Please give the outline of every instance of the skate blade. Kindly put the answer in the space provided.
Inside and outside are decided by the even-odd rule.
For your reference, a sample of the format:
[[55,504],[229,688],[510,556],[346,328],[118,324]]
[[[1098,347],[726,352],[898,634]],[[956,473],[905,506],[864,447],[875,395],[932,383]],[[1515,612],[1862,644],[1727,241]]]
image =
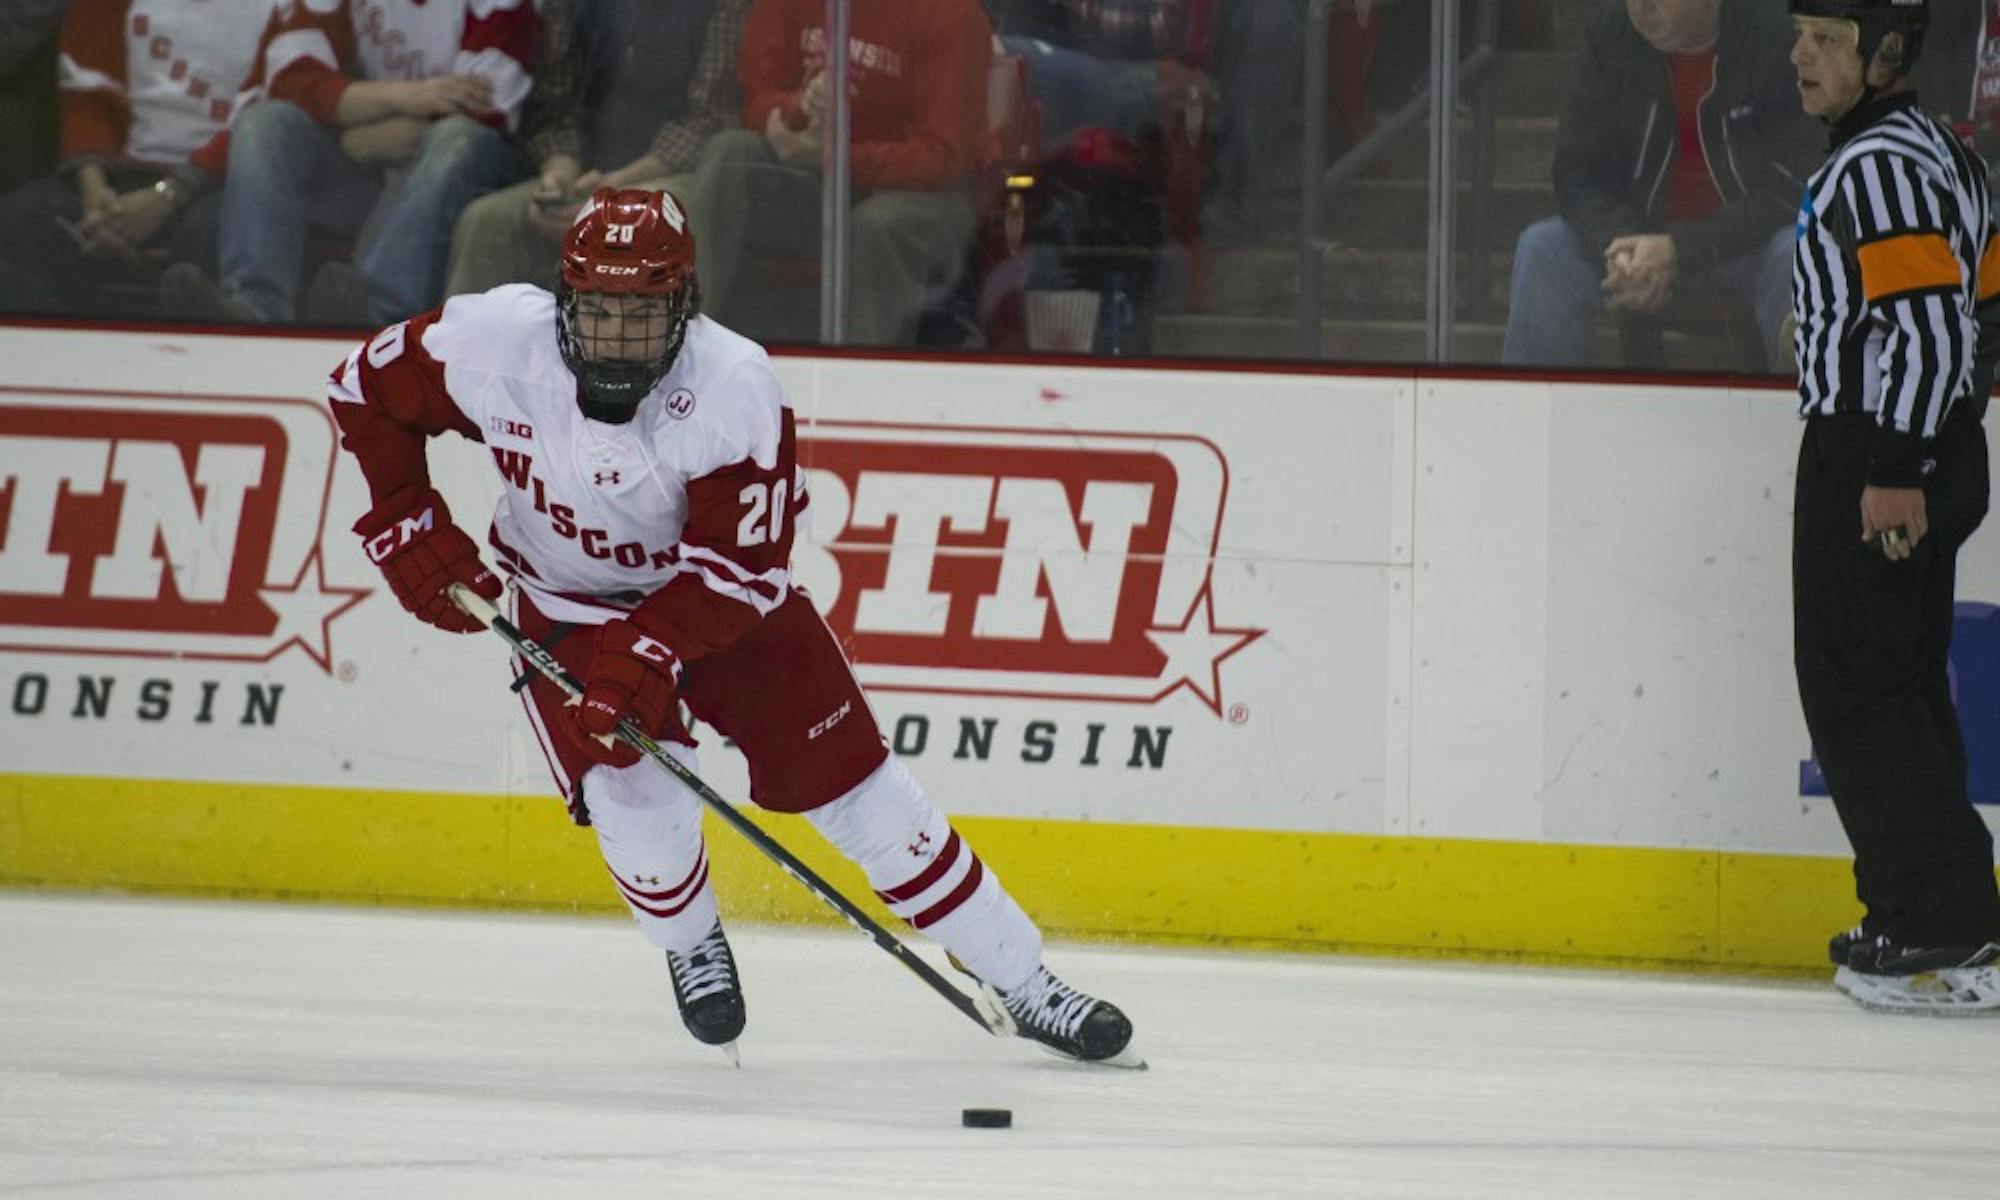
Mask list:
[[1127,1046],[1118,1054],[1106,1059],[1092,1061],[1088,1065],[1100,1066],[1139,1071],[1149,1070],[1149,1063],[1138,1051],[1134,1044],[1128,1042]]
[[742,1064],[736,1040],[732,1040],[728,1042],[715,1044],[715,1048],[728,1058],[732,1066],[740,1069]]
[[1866,1011],[1895,1015],[1957,1018],[2000,1017],[2000,970],[1992,967],[1951,969],[1907,977],[1874,977],[1843,966],[1835,972],[1834,986]]
[[1149,1070],[1149,1064],[1132,1043],[1128,1043],[1126,1047],[1117,1054],[1103,1059],[1086,1059],[1075,1056],[1033,1039],[1025,1039],[1032,1042],[1036,1048],[1049,1055],[1063,1061],[1085,1067],[1105,1067],[1138,1071]]

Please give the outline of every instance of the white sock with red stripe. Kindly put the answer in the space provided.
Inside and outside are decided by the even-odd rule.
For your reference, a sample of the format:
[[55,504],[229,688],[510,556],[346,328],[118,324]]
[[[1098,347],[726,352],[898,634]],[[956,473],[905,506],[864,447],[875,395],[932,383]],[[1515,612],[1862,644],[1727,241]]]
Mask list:
[[905,768],[892,757],[853,790],[834,802],[806,814],[817,830],[862,869],[890,911],[944,946],[982,980],[1006,992],[1031,978],[1041,957],[1041,932],[924,794]]
[[[652,762],[644,760],[628,768],[594,767],[584,776],[585,798],[603,858],[643,934],[655,947],[686,955],[710,932],[718,916],[702,834],[700,801]],[[687,762],[692,752],[676,755]]]

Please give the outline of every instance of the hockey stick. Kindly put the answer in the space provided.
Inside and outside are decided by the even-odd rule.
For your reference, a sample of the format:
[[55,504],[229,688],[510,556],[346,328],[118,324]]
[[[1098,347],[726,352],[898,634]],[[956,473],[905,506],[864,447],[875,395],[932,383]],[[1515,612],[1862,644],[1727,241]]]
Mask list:
[[[628,720],[621,720],[614,737],[659,764],[773,862],[967,1017],[995,1036],[1008,1036],[1015,1031],[997,1015],[991,1016],[972,998],[952,984],[902,942],[741,813],[689,769]],[[584,688],[546,649],[525,635],[484,598],[461,584],[452,584],[450,594],[459,607],[503,637],[526,662],[573,698],[581,697]]]

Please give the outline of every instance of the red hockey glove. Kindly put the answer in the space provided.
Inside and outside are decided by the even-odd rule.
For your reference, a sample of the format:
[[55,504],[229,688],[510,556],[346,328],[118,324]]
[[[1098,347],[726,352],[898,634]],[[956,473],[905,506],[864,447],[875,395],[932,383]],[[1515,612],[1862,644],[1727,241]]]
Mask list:
[[675,690],[680,672],[679,659],[668,646],[624,618],[610,622],[600,628],[596,650],[584,678],[584,691],[581,701],[567,710],[581,735],[579,745],[590,757],[618,768],[638,763],[639,752],[619,741],[603,742],[598,739],[614,732],[621,719],[628,718],[649,736],[657,738],[667,729],[673,715]]
[[503,592],[499,580],[484,564],[472,539],[453,523],[443,499],[432,489],[404,488],[385,500],[353,526],[371,560],[378,565],[402,605],[418,618],[448,632],[467,633],[485,628],[450,599],[449,586],[461,582],[488,600],[498,600]]

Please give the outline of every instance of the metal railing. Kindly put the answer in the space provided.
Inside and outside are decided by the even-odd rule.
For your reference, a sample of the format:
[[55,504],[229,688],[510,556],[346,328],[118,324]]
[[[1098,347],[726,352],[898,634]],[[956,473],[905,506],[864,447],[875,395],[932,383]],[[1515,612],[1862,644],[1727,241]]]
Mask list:
[[820,299],[820,339],[827,346],[844,345],[846,333],[846,279],[849,262],[849,203],[851,191],[849,142],[850,112],[848,79],[851,61],[848,51],[850,23],[850,0],[824,0],[827,62],[828,122],[822,149],[823,176]]
[[[1489,86],[1497,76],[1498,0],[1478,0],[1473,52],[1462,55],[1459,0],[1431,0],[1430,85],[1389,116],[1332,164],[1326,166],[1314,115],[1327,111],[1327,55],[1313,50],[1328,45],[1333,0],[1310,0],[1307,15],[1304,95],[1306,135],[1303,139],[1297,348],[1302,358],[1322,357],[1325,255],[1340,244],[1322,233],[1327,195],[1355,178],[1417,124],[1429,120],[1426,321],[1426,359],[1434,364],[1449,361],[1456,313],[1458,204],[1456,164],[1458,99],[1462,91]],[[1474,315],[1483,313],[1490,293],[1490,258],[1486,219],[1492,188],[1496,105],[1489,99],[1474,106],[1469,197],[1472,213],[1469,282]]]

